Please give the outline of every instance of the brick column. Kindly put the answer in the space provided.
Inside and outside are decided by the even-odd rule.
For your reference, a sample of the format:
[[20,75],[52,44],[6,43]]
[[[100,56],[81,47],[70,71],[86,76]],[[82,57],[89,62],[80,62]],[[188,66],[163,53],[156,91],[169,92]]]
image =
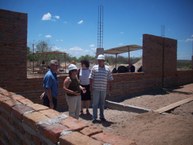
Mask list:
[[22,78],[26,78],[27,74],[26,72],[27,68],[26,64],[27,46],[27,14],[26,14],[15,12],[4,10],[0,10],[0,67],[0,72],[1,80],[0,84],[3,84],[4,81],[10,81],[14,82],[14,80],[17,80]]
[[176,52],[177,46],[177,41],[173,39],[162,37],[155,36],[147,34],[144,34],[143,37],[143,67],[144,73],[151,74],[151,77],[152,75],[159,84],[160,82],[161,87],[164,87],[170,85],[175,85],[176,83],[176,70],[177,62],[176,58],[177,58]]

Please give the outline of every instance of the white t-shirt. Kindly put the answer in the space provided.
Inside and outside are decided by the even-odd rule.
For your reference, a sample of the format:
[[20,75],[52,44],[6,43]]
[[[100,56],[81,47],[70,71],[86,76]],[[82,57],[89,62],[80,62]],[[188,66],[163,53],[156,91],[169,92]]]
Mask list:
[[89,69],[80,69],[79,74],[79,78],[81,86],[82,85],[89,85],[90,84],[89,77],[91,70]]

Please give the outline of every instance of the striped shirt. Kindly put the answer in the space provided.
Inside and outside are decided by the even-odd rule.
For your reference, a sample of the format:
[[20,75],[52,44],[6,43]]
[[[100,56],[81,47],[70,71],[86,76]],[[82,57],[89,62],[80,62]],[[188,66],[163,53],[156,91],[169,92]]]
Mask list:
[[89,78],[93,80],[93,89],[96,89],[102,91],[106,91],[107,86],[107,82],[114,79],[113,78],[113,77],[111,72],[108,66],[105,65],[104,67],[99,67],[99,65],[94,65],[91,71]]

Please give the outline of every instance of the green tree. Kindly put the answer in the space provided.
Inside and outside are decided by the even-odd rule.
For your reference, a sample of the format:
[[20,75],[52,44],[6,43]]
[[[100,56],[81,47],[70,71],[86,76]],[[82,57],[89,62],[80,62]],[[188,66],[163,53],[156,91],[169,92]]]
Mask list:
[[38,44],[36,46],[36,50],[39,52],[44,52],[51,51],[51,47],[49,46],[47,42],[42,40],[43,41],[38,42]]
[[87,55],[79,57],[78,61],[85,60],[94,61],[95,59],[95,57],[94,56]]

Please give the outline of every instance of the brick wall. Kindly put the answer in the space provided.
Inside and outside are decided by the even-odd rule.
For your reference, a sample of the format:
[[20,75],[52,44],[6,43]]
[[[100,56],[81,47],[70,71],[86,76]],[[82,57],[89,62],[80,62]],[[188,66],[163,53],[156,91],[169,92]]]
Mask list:
[[177,80],[176,76],[177,70],[176,72],[177,60],[177,52],[176,54],[177,46],[177,41],[173,39],[162,37],[155,36],[147,34],[144,34],[143,37],[143,65],[144,71],[145,73],[149,73],[156,76],[159,79],[161,87],[166,87],[174,85],[176,85],[177,82],[175,81]]
[[63,145],[87,145],[85,144],[94,145],[98,145],[109,144],[116,145],[114,144],[129,145],[136,145],[135,141],[132,141],[127,138],[115,135],[105,132],[96,126],[87,124],[89,123],[77,120],[62,113],[60,113],[42,105],[34,103],[25,97],[8,91],[0,88],[0,132],[0,144],[3,145],[54,145],[58,144]]
[[[75,120],[69,117],[63,118],[62,114],[56,111],[54,111],[44,106],[40,105],[39,95],[43,92],[42,83],[43,78],[37,78],[29,79],[26,75],[26,68],[27,64],[26,60],[27,50],[27,14],[20,13],[3,10],[0,10],[0,88],[0,133],[0,143],[5,145],[10,144],[18,145],[23,144],[37,145],[40,144],[54,144],[59,141],[61,144],[85,144],[89,142],[93,144],[100,144],[105,142],[113,144],[111,139],[115,136],[102,133],[93,133],[94,129],[90,126],[86,126],[80,121]],[[176,40],[145,34],[143,36],[143,72],[137,73],[113,74],[114,80],[112,83],[112,94],[106,98],[112,100],[120,100],[134,93],[139,93],[147,90],[170,86],[184,84],[193,82],[193,71],[176,71],[176,52],[177,44]],[[67,109],[67,107],[62,86],[65,76],[59,76],[59,83],[58,110],[62,111]],[[121,137],[116,137],[120,145],[123,144]],[[58,119],[59,121],[49,124],[49,123]],[[66,130],[71,132],[65,136]],[[12,91],[13,93],[7,92],[6,90]],[[129,143],[131,142],[126,142],[123,143]],[[21,96],[16,94],[21,94]]]
[[20,13],[3,10],[0,10],[0,61],[0,68],[1,84],[9,78],[9,79],[14,81],[13,82],[22,78],[26,78],[26,67],[27,62],[26,64],[27,44],[27,14]]
[[178,85],[182,85],[186,84],[191,83],[193,82],[193,71],[191,70],[187,71],[177,71],[177,83]]
[[[112,87],[112,91],[111,96],[108,96],[108,99],[113,100],[120,100],[127,97],[131,94],[138,93],[148,90],[153,89],[181,84],[193,82],[193,71],[183,72],[176,72],[176,54],[177,42],[173,39],[160,37],[147,34],[143,34],[143,73],[136,73],[114,74],[114,79]],[[20,13],[3,10],[0,10],[0,65],[0,86],[5,89],[25,96],[31,100],[36,103],[41,103],[41,100],[39,100],[39,95],[43,92],[42,83],[43,78],[27,78],[26,73],[26,67],[27,63],[26,59],[27,51],[26,47],[27,37],[27,14]],[[67,105],[65,99],[65,95],[62,86],[65,76],[59,76],[59,87],[58,106],[58,110],[62,111],[67,109]]]

